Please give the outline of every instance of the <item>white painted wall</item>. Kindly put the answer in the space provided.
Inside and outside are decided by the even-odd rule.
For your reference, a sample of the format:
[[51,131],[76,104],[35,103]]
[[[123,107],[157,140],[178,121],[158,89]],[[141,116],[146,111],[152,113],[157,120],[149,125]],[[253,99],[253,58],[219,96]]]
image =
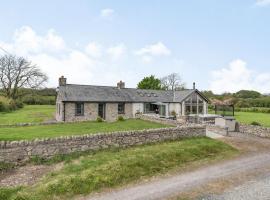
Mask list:
[[132,105],[133,109],[132,107],[133,117],[135,117],[135,114],[139,112],[143,113],[144,109],[144,104],[142,103],[133,103]]
[[176,112],[177,116],[181,116],[181,104],[179,103],[169,103],[169,115],[171,115],[171,112],[174,111]]

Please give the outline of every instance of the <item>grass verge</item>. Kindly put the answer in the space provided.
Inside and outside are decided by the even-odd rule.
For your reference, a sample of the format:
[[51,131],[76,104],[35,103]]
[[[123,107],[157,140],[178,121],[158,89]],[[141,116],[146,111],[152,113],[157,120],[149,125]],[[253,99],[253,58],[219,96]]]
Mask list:
[[70,162],[66,162],[61,170],[53,172],[38,183],[30,187],[23,188],[19,191],[13,193],[8,199],[40,200],[61,199],[69,199],[80,194],[85,195],[94,191],[98,191],[106,188],[120,186],[138,180],[167,172],[171,170],[176,170],[191,165],[196,162],[207,161],[211,161],[217,159],[227,158],[237,153],[237,151],[228,145],[218,141],[207,138],[192,138],[178,141],[168,142],[125,149],[118,149],[102,151],[82,156],[78,159],[70,159]]

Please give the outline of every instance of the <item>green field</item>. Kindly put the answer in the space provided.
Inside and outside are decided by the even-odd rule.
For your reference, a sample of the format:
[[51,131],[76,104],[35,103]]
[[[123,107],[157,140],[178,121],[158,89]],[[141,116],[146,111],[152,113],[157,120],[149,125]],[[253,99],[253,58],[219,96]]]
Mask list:
[[8,141],[17,140],[29,140],[39,138],[48,138],[55,137],[72,135],[93,134],[97,133],[118,131],[137,130],[155,128],[170,127],[168,126],[157,123],[135,119],[128,119],[130,120],[111,122],[113,123],[101,122],[95,122],[97,121],[87,122],[73,123],[46,125],[27,126],[19,127],[4,127],[0,128],[0,140],[10,140]]
[[151,145],[147,145],[125,149],[106,150],[81,156],[75,160],[69,160],[69,162],[65,162],[64,167],[58,171],[53,172],[45,177],[38,183],[32,186],[21,188],[0,189],[0,199],[46,200],[57,199],[70,199],[76,195],[87,194],[104,189],[126,184],[138,180],[151,177],[160,174],[165,173],[171,170],[178,170],[184,167],[189,168],[197,164],[207,163],[212,160],[222,159],[230,157],[237,154],[237,151],[231,147],[219,141],[208,138],[192,138],[172,142],[168,142]]
[[[238,122],[245,124],[251,124],[253,122],[257,122],[261,124],[261,125],[266,127],[270,127],[270,113],[266,113],[250,112],[235,112],[235,117]],[[207,111],[211,114],[214,114],[214,111],[212,110]]]
[[0,124],[7,124],[26,123],[34,123],[43,122],[48,120],[52,120],[54,118],[55,106],[53,105],[25,105],[24,108],[20,109],[16,111],[6,113],[0,112]]
[[260,123],[261,125],[266,127],[270,127],[270,113],[263,113],[245,112],[235,112],[235,118],[241,123],[246,124],[250,124],[255,121],[256,122]]

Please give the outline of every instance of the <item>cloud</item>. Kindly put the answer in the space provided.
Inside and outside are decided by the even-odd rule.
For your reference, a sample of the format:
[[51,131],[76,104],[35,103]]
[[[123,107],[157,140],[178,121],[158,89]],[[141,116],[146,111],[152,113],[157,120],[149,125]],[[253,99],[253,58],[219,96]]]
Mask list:
[[140,55],[144,56],[142,55],[159,56],[167,56],[171,54],[171,52],[162,42],[158,42],[158,43],[150,45],[145,46],[145,47],[140,49],[136,51],[135,52],[136,55]]
[[[68,46],[62,37],[56,33],[53,29],[48,30],[44,35],[37,34],[30,26],[25,26],[15,31],[11,42],[5,42],[0,40],[0,46],[9,52],[17,55],[25,57],[33,62],[33,63],[38,65],[49,77],[48,87],[57,87],[58,78],[62,75],[66,76],[68,78],[68,82],[72,83],[87,84],[106,84],[110,85],[112,79],[116,82],[118,78],[116,77],[127,76],[118,72],[123,70],[117,70],[118,65],[116,61],[120,60],[122,56],[126,53],[126,48],[124,44],[117,45],[106,48],[95,42],[91,42],[80,50],[73,47]],[[5,53],[0,50],[0,54],[2,55]],[[115,66],[110,62],[114,60]]]
[[92,42],[88,44],[85,48],[86,53],[91,56],[97,58],[102,56],[102,46],[99,44],[95,42]]
[[114,10],[110,8],[105,8],[107,9],[102,9],[100,12],[100,17],[104,19],[108,19],[111,20],[115,14],[115,11]]
[[256,5],[259,6],[266,6],[270,5],[270,0],[256,0]]
[[141,56],[143,62],[148,63],[152,62],[154,56],[155,57],[163,56],[167,56],[171,55],[171,53],[170,49],[165,46],[162,42],[157,42],[157,43],[149,45],[147,45],[144,47],[140,49],[135,51],[134,54],[138,56]]
[[58,35],[56,33],[53,29],[48,30],[47,34],[43,37],[36,34],[31,27],[27,26],[24,26],[19,29],[15,31],[13,38],[14,44],[12,45],[6,44],[2,44],[4,45],[11,51],[20,54],[24,55],[30,53],[34,54],[46,51],[46,52],[50,53],[54,53],[58,51],[62,51],[67,49],[66,45],[63,39]]
[[112,60],[116,61],[120,59],[125,55],[127,47],[126,49],[126,46],[123,44],[119,44],[114,46],[113,46],[107,49],[107,53],[110,57]]
[[269,93],[270,91],[270,73],[259,73],[255,71],[249,69],[246,62],[240,59],[235,60],[228,64],[228,66],[211,72],[212,79],[210,82],[210,90],[218,94],[225,92],[236,92],[242,89],[255,90],[259,91],[263,93]]

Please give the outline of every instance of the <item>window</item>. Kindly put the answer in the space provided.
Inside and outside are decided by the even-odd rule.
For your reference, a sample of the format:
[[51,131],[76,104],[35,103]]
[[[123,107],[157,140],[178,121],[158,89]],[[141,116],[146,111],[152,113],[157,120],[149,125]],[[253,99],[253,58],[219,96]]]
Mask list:
[[124,114],[125,112],[125,104],[123,103],[118,103],[118,114]]
[[199,113],[200,114],[204,114],[203,111],[203,106],[199,105],[198,109],[199,108],[198,114]]
[[75,114],[76,116],[80,116],[84,115],[84,103],[75,103]]

